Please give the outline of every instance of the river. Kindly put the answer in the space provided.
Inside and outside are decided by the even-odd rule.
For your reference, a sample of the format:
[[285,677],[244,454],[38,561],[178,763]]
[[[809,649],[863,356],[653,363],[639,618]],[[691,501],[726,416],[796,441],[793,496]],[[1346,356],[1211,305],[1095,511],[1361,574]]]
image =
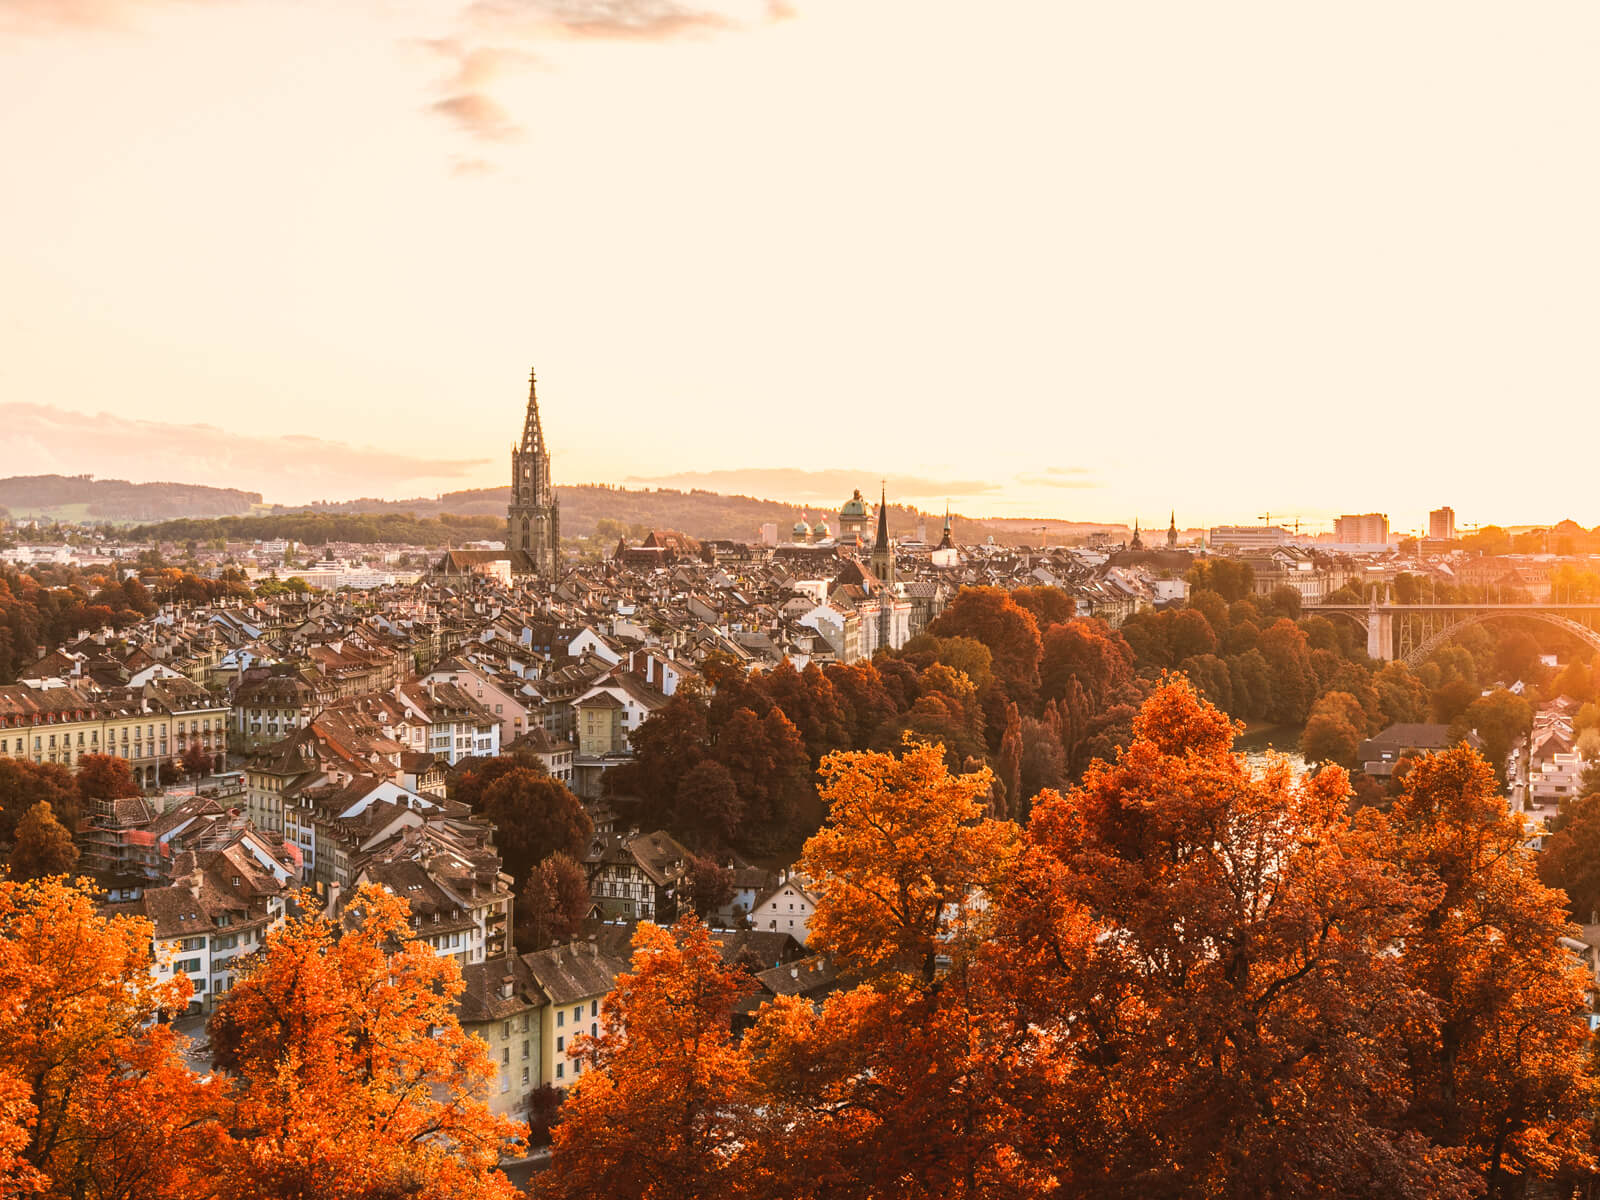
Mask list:
[[1306,771],[1306,764],[1299,750],[1300,728],[1292,726],[1262,726],[1249,729],[1234,740],[1234,751],[1243,755],[1250,766],[1258,770],[1265,766],[1269,754],[1278,754],[1287,759],[1296,778]]

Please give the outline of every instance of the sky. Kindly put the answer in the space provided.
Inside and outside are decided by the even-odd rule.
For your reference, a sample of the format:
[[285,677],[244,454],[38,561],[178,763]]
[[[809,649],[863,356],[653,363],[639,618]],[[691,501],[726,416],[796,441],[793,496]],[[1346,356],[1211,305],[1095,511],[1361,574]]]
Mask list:
[[56,472],[242,486],[278,501],[414,496],[502,483],[534,366],[556,482],[705,487],[836,507],[855,485],[934,510],[1162,525],[1296,519],[1315,530],[1341,512],[1383,511],[1403,530],[1450,503],[1463,523],[1600,522],[1586,460],[1600,436],[1594,333],[1600,328],[1600,5],[1575,2],[1195,0],[338,0],[0,0],[0,475]]

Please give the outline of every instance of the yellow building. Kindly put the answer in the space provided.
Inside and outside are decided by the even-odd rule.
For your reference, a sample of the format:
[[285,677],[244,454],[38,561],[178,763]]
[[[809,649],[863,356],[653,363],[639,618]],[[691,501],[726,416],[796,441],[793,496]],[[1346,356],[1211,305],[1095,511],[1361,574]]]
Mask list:
[[173,763],[191,744],[201,746],[218,759],[224,754],[228,713],[226,705],[186,680],[163,680],[132,689],[119,689],[93,695],[73,685],[50,681],[47,686],[17,685],[0,687],[0,756],[75,768],[84,754],[114,755],[128,760],[136,782],[151,788],[177,775]]

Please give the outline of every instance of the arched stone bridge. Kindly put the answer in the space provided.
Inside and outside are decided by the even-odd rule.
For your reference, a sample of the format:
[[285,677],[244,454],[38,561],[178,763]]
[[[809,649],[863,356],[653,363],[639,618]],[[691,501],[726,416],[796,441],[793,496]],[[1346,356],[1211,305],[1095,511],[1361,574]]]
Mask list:
[[1366,633],[1368,656],[1385,661],[1401,660],[1414,667],[1464,628],[1499,619],[1512,618],[1531,619],[1560,628],[1600,652],[1600,604],[1527,603],[1523,604],[1460,604],[1303,605],[1302,614],[1344,618],[1355,622]]

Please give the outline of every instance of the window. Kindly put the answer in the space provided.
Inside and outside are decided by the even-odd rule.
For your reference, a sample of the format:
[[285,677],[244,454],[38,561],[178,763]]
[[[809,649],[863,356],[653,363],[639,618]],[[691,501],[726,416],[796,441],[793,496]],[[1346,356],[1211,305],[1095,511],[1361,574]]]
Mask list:
[[501,1035],[503,1040],[509,1040],[511,1033],[511,1023],[508,1021],[504,1021],[502,1025]]
[[591,1016],[598,1016],[598,1000],[596,999],[591,1001]]
[[564,1063],[558,1062],[556,1065],[555,1076],[559,1079],[564,1077]]
[[575,1022],[581,1021],[582,1015],[582,1006],[581,1004],[574,1007],[573,1012],[573,1018]]
[[522,1052],[521,1057],[525,1060],[530,1057],[530,1043],[528,1040],[524,1039],[522,1043]]
[[564,1052],[564,1037],[558,1036],[556,1040],[556,1049],[558,1053]]
[[509,1065],[510,1061],[510,1052],[509,1047],[502,1048],[502,1065]]
[[556,1024],[558,1028],[564,1026],[565,1016],[565,1011],[564,1010],[558,1010],[556,1014]]

